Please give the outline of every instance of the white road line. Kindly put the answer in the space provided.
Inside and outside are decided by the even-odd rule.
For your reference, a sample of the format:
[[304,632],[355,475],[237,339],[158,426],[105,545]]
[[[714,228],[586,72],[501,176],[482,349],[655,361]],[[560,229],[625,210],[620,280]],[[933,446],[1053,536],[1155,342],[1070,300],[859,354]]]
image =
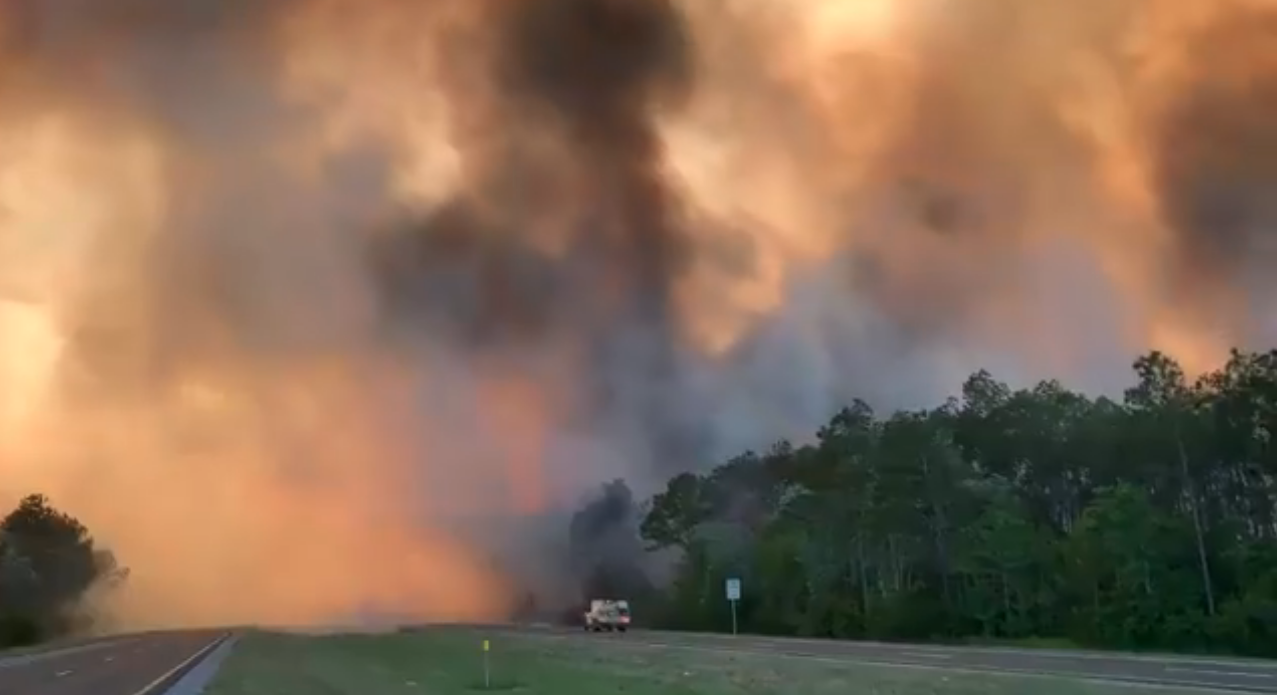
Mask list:
[[157,688],[172,676],[209,653],[224,641],[229,638],[229,634],[223,634],[208,644],[202,647],[192,655],[139,690],[133,695],[152,695]]
[[201,695],[220,669],[222,663],[234,648],[238,635],[232,634],[222,641],[213,651],[209,653],[173,682],[165,691],[165,695]]
[[55,673],[55,677],[60,678],[70,675],[74,671],[70,670],[62,670],[64,671],[59,671]]
[[115,656],[109,656],[109,655],[105,657],[103,661],[107,663],[114,661]]
[[1240,677],[1262,679],[1277,679],[1277,674],[1235,671],[1228,671],[1218,670],[1166,667],[1164,670],[1169,673],[1196,674],[1215,676]]

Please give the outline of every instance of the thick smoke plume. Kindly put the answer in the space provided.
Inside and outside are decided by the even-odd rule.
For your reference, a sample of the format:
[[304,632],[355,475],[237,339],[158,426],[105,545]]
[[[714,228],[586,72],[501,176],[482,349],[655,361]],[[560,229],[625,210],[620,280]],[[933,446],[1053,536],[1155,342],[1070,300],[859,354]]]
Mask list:
[[569,527],[569,558],[573,575],[581,579],[579,601],[583,602],[597,598],[641,598],[650,593],[653,586],[650,568],[652,564],[645,555],[644,547],[638,536],[641,508],[628,486],[620,479],[605,484],[573,514]]
[[132,570],[128,592],[109,606],[125,623],[325,622],[375,614],[425,619],[502,616],[529,568],[504,556],[517,532],[476,522],[547,514],[620,475],[640,494],[670,473],[809,426],[853,393],[893,406],[949,391],[972,368],[1068,376],[1103,387],[1137,349],[1168,349],[1193,370],[1210,366],[1230,344],[1272,338],[1271,231],[1276,228],[1277,10],[1270,1],[1044,0],[273,0],[8,0],[0,9],[0,496],[39,490],[84,519]]

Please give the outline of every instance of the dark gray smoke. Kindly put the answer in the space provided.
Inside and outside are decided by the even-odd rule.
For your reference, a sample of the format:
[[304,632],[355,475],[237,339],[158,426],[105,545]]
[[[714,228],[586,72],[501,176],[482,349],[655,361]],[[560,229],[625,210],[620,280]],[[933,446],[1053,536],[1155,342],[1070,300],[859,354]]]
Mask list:
[[[484,146],[472,154],[483,169],[472,186],[416,227],[404,230],[384,252],[389,302],[409,312],[427,309],[427,317],[452,323],[479,344],[514,342],[584,323],[597,335],[638,319],[654,330],[672,331],[670,287],[689,253],[675,195],[662,175],[663,154],[654,119],[658,110],[678,103],[670,97],[689,88],[691,76],[690,46],[678,12],[669,0],[528,0],[511,4],[495,16],[498,53],[491,60],[492,81],[500,88]],[[535,228],[567,207],[571,214],[562,222],[559,254],[537,245]],[[495,199],[513,205],[518,213],[499,217],[482,206]],[[458,311],[458,294],[468,300]],[[599,293],[600,281],[610,289]]]
[[605,484],[573,515],[569,525],[569,556],[573,575],[579,582],[582,600],[614,598],[642,599],[650,594],[653,584],[648,572],[651,562],[638,535],[641,511],[630,488],[624,481],[616,480]]
[[[626,413],[642,421],[654,461],[666,471],[690,464],[700,452],[696,426],[669,409],[669,395],[679,392],[681,337],[672,292],[693,254],[680,198],[666,179],[664,153],[655,118],[675,111],[693,83],[693,47],[682,16],[672,0],[525,0],[492,7],[496,52],[487,63],[496,91],[479,116],[487,129],[465,155],[478,172],[471,186],[418,222],[387,236],[373,256],[384,282],[384,299],[396,324],[427,324],[443,335],[458,336],[468,350],[501,353],[565,344],[581,361],[585,402],[572,405],[588,429],[593,413]],[[555,239],[548,246],[537,231],[552,226]]]

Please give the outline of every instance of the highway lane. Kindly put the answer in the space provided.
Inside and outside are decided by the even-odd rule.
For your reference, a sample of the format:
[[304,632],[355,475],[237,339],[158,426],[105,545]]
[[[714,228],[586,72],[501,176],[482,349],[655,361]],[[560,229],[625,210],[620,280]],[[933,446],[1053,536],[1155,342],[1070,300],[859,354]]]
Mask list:
[[[206,631],[155,633],[22,656],[0,662],[0,695],[154,695],[147,688],[165,685],[167,678],[197,661],[197,657],[207,653],[225,637],[225,633]],[[161,687],[150,688],[157,694],[163,691]]]
[[0,669],[10,665],[80,650],[99,649],[113,644],[141,639],[157,633],[152,631],[100,636],[89,636],[59,639],[31,646],[11,648],[0,650]]
[[137,638],[121,637],[113,637],[43,645],[0,652],[0,669],[31,662],[81,651],[90,651],[108,647]]
[[1079,679],[1258,693],[1277,693],[1277,662],[1260,660],[1117,654],[1105,652],[941,646],[708,634],[637,631],[620,634],[589,634],[577,629],[515,626],[504,628],[522,634],[574,640],[617,640],[651,647],[677,650],[771,655],[853,664],[857,663],[938,670],[1057,676]]

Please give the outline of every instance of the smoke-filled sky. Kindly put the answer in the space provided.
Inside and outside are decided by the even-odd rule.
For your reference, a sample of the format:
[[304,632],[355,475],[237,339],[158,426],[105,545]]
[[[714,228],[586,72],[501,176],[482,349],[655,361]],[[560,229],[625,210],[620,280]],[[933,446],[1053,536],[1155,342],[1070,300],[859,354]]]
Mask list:
[[434,619],[500,615],[512,582],[490,559],[495,548],[456,519],[542,513],[619,474],[643,487],[737,447],[805,431],[852,394],[889,406],[934,400],[979,366],[1016,378],[1059,375],[1090,386],[1110,385],[1139,350],[1164,348],[1194,370],[1210,367],[1229,346],[1273,338],[1271,267],[1277,251],[1277,4],[1255,0],[3,0],[0,24],[0,497],[40,490],[84,519],[133,571],[129,592],[114,606],[131,624],[339,620],[367,610]]

